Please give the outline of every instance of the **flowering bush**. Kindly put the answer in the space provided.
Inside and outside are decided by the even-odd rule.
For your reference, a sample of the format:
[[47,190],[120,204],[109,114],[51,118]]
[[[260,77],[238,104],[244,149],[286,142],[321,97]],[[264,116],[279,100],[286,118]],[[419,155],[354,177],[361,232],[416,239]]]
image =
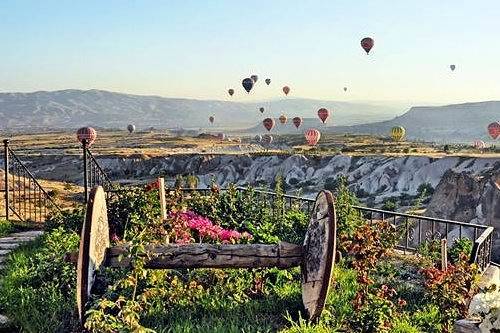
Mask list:
[[435,267],[423,268],[422,273],[426,279],[425,285],[427,294],[429,295],[430,300],[440,308],[444,321],[443,332],[451,332],[451,328],[455,320],[466,317],[467,311],[467,306],[476,288],[477,270],[475,266],[468,263],[466,256],[462,256],[460,261],[453,265],[450,264],[446,270],[442,270]]
[[169,214],[169,218],[172,223],[172,228],[174,235],[174,239],[176,243],[185,244],[190,243],[194,240],[202,242],[212,241],[226,243],[236,243],[240,241],[248,241],[252,239],[252,235],[247,232],[241,233],[235,230],[225,229],[218,225],[216,225],[209,219],[190,211],[185,212],[172,212]]
[[494,289],[476,294],[472,299],[469,306],[468,315],[472,318],[477,318],[481,320],[479,327],[482,333],[493,332],[500,332],[500,291],[496,286]]

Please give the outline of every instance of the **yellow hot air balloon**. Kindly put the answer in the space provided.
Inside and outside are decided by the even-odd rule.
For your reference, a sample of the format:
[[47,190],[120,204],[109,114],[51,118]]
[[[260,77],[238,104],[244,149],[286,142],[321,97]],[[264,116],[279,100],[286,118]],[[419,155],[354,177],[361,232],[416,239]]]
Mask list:
[[396,126],[391,129],[391,138],[395,141],[401,141],[404,139],[406,131],[404,127],[400,126]]

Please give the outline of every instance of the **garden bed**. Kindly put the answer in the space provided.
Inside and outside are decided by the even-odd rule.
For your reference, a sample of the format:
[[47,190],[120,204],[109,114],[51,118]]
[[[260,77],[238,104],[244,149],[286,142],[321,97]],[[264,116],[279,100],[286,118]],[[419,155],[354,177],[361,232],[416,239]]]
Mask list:
[[[89,304],[85,327],[92,332],[187,332],[394,332],[450,332],[454,321],[465,316],[466,304],[474,291],[473,283],[475,272],[460,253],[471,249],[461,243],[450,251],[451,264],[447,272],[440,270],[433,243],[423,246],[417,255],[404,255],[394,249],[400,235],[391,224],[383,221],[368,223],[352,208],[358,202],[341,182],[337,194],[337,247],[343,258],[336,263],[324,312],[318,323],[308,323],[302,305],[299,269],[208,269],[152,270],[144,268],[145,244],[206,242],[211,243],[275,243],[282,241],[301,244],[310,218],[298,207],[285,210],[278,183],[278,194],[272,205],[265,203],[252,191],[242,192],[232,188],[220,194],[215,187],[208,195],[193,194],[186,199],[180,191],[171,191],[167,198],[168,218],[161,222],[157,191],[132,190],[116,194],[107,205],[113,245],[129,244],[127,255],[134,265],[132,269],[113,270],[105,269],[98,274]],[[0,278],[0,310],[8,314],[16,326],[28,332],[76,331],[74,306],[75,274],[73,265],[65,259],[66,252],[74,250],[77,244],[82,211],[78,210],[54,218],[47,223],[51,230],[40,240],[15,252],[8,261],[5,277]]]

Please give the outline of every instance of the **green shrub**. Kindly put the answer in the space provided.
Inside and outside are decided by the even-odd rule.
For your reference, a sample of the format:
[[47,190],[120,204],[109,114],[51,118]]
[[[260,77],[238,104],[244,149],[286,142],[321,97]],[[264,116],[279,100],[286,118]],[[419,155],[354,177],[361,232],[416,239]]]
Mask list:
[[454,263],[458,262],[460,257],[464,254],[468,259],[470,256],[472,251],[473,243],[469,238],[462,238],[454,241],[454,242],[448,251],[449,255],[449,260],[453,263]]
[[61,227],[66,230],[70,230],[80,234],[83,223],[85,213],[83,207],[74,209],[58,212],[51,216],[45,221],[44,228],[49,231]]
[[398,207],[398,198],[396,197],[390,197],[385,199],[384,198],[383,204],[381,208],[382,210],[391,211],[396,211],[396,210]]
[[68,332],[76,329],[78,323],[75,314],[75,300],[76,276],[74,266],[64,260],[66,253],[77,249],[79,240],[78,234],[58,228],[44,235],[34,242],[21,246],[10,254],[6,262],[6,267],[0,279],[0,310],[10,318],[14,325],[26,332]]
[[15,229],[13,225],[10,221],[4,220],[0,220],[0,237],[3,237],[15,231],[13,230]]

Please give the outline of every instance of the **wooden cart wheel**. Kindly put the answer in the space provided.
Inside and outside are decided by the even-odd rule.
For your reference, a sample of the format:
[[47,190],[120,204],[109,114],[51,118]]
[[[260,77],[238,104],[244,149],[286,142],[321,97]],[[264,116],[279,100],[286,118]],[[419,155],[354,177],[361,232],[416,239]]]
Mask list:
[[317,196],[304,242],[304,256],[302,266],[302,299],[310,321],[314,321],[319,318],[324,307],[328,292],[336,251],[336,218],[333,194],[328,191],[321,191]]
[[94,272],[99,269],[105,259],[106,251],[110,244],[105,194],[104,189],[100,186],[92,189],[90,193],[85,216],[81,233],[79,252],[77,267],[77,303],[80,322],[84,323],[85,306],[89,298],[94,279]]

